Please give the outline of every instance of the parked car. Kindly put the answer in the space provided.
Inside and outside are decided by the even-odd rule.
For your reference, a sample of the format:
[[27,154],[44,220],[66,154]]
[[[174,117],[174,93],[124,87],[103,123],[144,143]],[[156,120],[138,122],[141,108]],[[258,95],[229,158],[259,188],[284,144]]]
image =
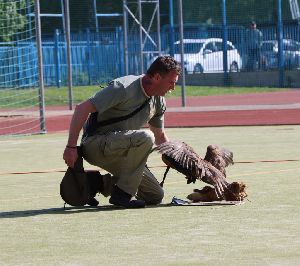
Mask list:
[[[261,47],[261,56],[262,68],[265,69],[274,69],[278,68],[278,56],[279,58],[278,49],[278,41],[276,40],[269,40],[267,41],[263,41]],[[283,49],[284,67],[287,69],[299,68],[300,66],[300,43],[296,41],[289,39],[283,39]]]
[[[223,45],[222,47],[223,40],[220,38],[209,38],[207,39],[183,39],[184,49],[184,61],[185,69],[186,73],[193,73],[216,72],[223,72]],[[242,62],[241,57],[238,51],[233,44],[229,41],[227,41],[227,51],[228,71],[233,72],[238,72],[242,66]],[[175,51],[174,58],[179,61],[181,60],[180,45],[180,40],[175,43]]]

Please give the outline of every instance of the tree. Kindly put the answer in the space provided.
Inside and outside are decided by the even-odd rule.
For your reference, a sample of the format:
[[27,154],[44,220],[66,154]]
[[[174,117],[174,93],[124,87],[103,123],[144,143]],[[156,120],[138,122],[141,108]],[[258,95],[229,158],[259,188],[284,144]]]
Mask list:
[[16,2],[4,0],[0,0],[0,40],[4,42],[14,41],[14,35],[25,27],[26,19],[25,15],[21,13],[24,12],[26,6],[25,4],[25,0],[21,0]]

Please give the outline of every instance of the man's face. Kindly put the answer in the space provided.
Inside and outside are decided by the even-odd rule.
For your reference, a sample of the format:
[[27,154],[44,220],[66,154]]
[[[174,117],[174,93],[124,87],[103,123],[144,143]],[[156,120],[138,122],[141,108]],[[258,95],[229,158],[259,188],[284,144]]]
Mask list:
[[163,96],[167,93],[173,91],[178,80],[178,75],[177,71],[173,70],[167,74],[163,76],[157,74],[154,76],[155,88],[155,94],[158,96]]

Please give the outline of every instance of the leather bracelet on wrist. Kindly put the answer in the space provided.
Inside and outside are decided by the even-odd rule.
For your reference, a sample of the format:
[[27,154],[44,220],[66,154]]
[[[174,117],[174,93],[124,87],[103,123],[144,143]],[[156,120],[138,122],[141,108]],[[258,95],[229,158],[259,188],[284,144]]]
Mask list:
[[71,146],[67,145],[66,148],[75,149],[77,149],[77,146]]

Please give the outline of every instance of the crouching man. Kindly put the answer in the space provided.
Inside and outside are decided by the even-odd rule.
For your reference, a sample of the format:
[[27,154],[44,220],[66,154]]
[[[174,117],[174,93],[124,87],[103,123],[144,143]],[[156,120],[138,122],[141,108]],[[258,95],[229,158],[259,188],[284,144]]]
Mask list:
[[[146,166],[147,159],[154,144],[158,145],[168,140],[164,127],[164,114],[166,107],[164,97],[166,93],[175,89],[175,85],[181,72],[180,64],[169,56],[159,56],[150,66],[145,75],[137,76],[130,75],[118,78],[110,82],[107,87],[99,91],[92,97],[76,106],[70,125],[68,141],[63,154],[63,158],[69,167],[73,167],[78,157],[76,146],[81,129],[84,129],[81,144],[84,159],[91,164],[102,168],[112,174],[112,178],[104,178],[103,183],[102,194],[106,196],[111,195],[109,202],[114,205],[130,208],[141,208],[148,204],[158,204],[162,201],[164,194],[163,190],[154,176]],[[148,123],[150,131],[142,127]]]

